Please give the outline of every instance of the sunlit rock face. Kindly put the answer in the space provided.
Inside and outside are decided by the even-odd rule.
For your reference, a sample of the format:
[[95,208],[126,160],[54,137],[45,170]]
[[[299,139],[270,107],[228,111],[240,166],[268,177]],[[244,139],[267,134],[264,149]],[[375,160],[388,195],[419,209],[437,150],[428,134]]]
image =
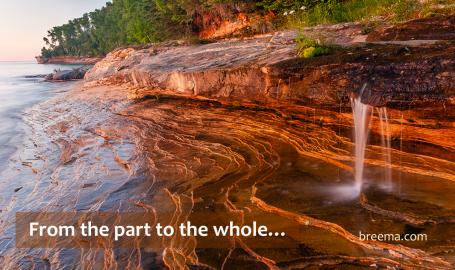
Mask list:
[[[453,45],[449,43],[411,47],[392,45],[365,45],[312,59],[296,59],[292,31],[258,38],[201,45],[119,49],[112,53],[86,75],[86,86],[37,106],[25,116],[30,128],[29,139],[17,160],[31,160],[25,167],[21,162],[7,170],[3,178],[22,184],[24,192],[16,196],[2,194],[1,203],[7,211],[1,213],[3,238],[0,243],[2,265],[12,269],[41,269],[48,267],[95,269],[124,269],[140,267],[144,269],[311,269],[326,268],[367,269],[372,267],[414,269],[453,269],[455,262],[454,246],[455,232],[455,134],[453,102]],[[35,211],[117,211],[152,212],[158,210],[174,214],[176,224],[194,218],[203,224],[233,220],[246,224],[256,221],[267,226],[273,231],[286,231],[286,237],[267,239],[268,248],[255,248],[263,239],[219,239],[228,246],[223,249],[203,249],[196,242],[176,238],[164,240],[161,250],[134,249],[130,250],[90,249],[17,250],[11,244],[13,212],[24,209]],[[354,121],[349,101],[353,96],[368,105],[368,141],[365,147],[361,191],[354,186],[353,126]],[[429,240],[417,242],[396,242],[360,241],[358,233],[426,233]],[[12,190],[11,181],[3,181],[0,190]]]
[[343,49],[331,55],[308,59],[295,58],[294,32],[284,32],[272,35],[238,41],[230,41],[201,45],[152,48],[137,50],[130,48],[114,52],[92,69],[86,76],[87,81],[105,81],[119,83],[128,83],[132,86],[130,96],[138,98],[159,93],[164,93],[212,98],[223,101],[241,101],[259,103],[284,103],[329,106],[349,105],[349,96],[366,85],[361,102],[374,106],[384,106],[398,108],[406,108],[420,106],[428,107],[453,106],[455,91],[453,79],[455,72],[455,45],[450,42],[414,45],[373,44]]
[[[254,249],[242,244],[240,249],[225,252],[200,250],[185,259],[186,263],[194,261],[217,268],[228,265],[240,269],[284,268],[289,269],[322,265],[359,267],[378,266],[396,266],[406,268],[452,268],[455,261],[453,252],[455,175],[454,80],[454,44],[449,41],[414,42],[405,40],[400,44],[374,43],[345,48],[331,55],[308,59],[296,58],[292,31],[245,40],[230,41],[194,46],[120,50],[110,55],[86,76],[89,85],[100,83],[121,84],[128,89],[128,96],[139,101],[127,112],[128,118],[152,123],[148,127],[166,123],[166,127],[154,131],[186,134],[174,137],[172,144],[151,140],[142,146],[153,154],[158,144],[166,148],[166,157],[185,156],[162,164],[156,162],[157,158],[148,158],[163,178],[187,179],[174,194],[187,194],[190,190],[195,212],[210,209],[223,216],[262,220],[274,227],[298,228],[299,232],[286,239],[301,246],[296,249]],[[360,195],[354,186],[353,119],[349,102],[354,96],[370,107],[367,125],[368,135],[363,160]],[[359,231],[374,233],[387,232],[401,234],[416,232],[426,233],[431,241],[383,244],[379,242],[365,243],[356,238]],[[350,35],[339,43],[352,44],[356,39],[354,32],[340,27]],[[256,259],[248,265],[241,260],[243,252]],[[167,265],[175,269],[176,260],[163,258]],[[172,173],[164,173],[170,166]]]
[[169,91],[170,93],[191,96],[200,96],[221,98],[228,98],[266,100],[269,94],[263,92],[267,84],[264,78],[266,70],[260,69],[270,63],[289,59],[295,56],[294,42],[295,32],[290,31],[247,40],[234,40],[204,45],[195,45],[151,48],[139,50],[129,49],[117,51],[108,55],[106,59],[96,65],[86,76],[86,80],[95,81],[100,79],[105,81],[126,82],[137,88],[143,88],[130,94],[140,97],[151,94],[150,90]]
[[[268,248],[255,248],[263,239],[220,239],[229,248],[217,249],[198,248],[198,242],[188,241],[177,237],[164,241],[161,250],[134,249],[130,250],[86,249],[18,250],[8,245],[8,233],[13,221],[3,223],[2,261],[7,267],[25,269],[53,266],[90,269],[109,267],[123,269],[133,266],[156,269],[208,268],[224,269],[272,269],[326,266],[367,268],[372,265],[409,268],[450,269],[455,257],[446,247],[452,245],[455,186],[453,155],[453,127],[441,126],[439,133],[428,123],[413,117],[412,111],[388,110],[389,128],[392,139],[392,164],[393,190],[384,189],[384,161],[380,137],[380,118],[376,114],[371,117],[370,143],[366,146],[364,180],[361,196],[354,190],[352,127],[352,113],[343,107],[341,111],[290,105],[268,108],[256,105],[246,106],[164,95],[132,101],[125,100],[128,90],[124,87],[101,87],[77,89],[69,94],[42,104],[27,115],[31,128],[30,140],[22,151],[21,158],[40,157],[26,166],[18,165],[5,173],[5,177],[23,185],[25,192],[13,198],[2,196],[2,205],[8,205],[8,210],[2,213],[3,221],[13,220],[13,210],[52,211],[94,211],[147,212],[154,211],[176,214],[174,222],[181,223],[189,219],[209,225],[217,221],[234,221],[246,224],[256,221],[275,231],[286,231],[287,237],[267,240]],[[359,231],[373,233],[408,233],[414,231],[425,232],[432,241],[389,243],[359,241]],[[11,185],[12,181],[5,181],[1,185]]]

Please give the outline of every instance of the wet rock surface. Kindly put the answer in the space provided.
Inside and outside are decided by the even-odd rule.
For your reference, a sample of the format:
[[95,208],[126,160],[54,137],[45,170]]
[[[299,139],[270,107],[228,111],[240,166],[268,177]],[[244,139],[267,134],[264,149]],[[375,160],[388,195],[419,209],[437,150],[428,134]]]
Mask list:
[[[453,43],[412,46],[373,44],[343,49],[332,55],[310,59],[300,59],[295,56],[294,31],[248,39],[199,45],[123,48],[112,53],[86,74],[86,85],[35,107],[24,116],[29,127],[26,140],[11,165],[0,177],[0,191],[11,191],[23,187],[15,193],[3,192],[0,197],[1,218],[0,261],[5,268],[18,269],[78,268],[85,269],[319,269],[323,268],[336,269],[452,269],[455,264],[454,224],[455,208],[455,133],[452,107],[453,98]],[[16,249],[13,244],[15,211],[90,211],[155,212],[156,208],[171,213],[176,225],[196,216],[206,225],[216,220],[266,224],[272,231],[287,231],[283,239],[267,239],[268,248],[254,248],[262,239],[219,239],[230,247],[223,249],[201,249],[196,242],[176,237],[164,240],[160,250],[134,249]],[[353,189],[353,115],[348,105],[350,95],[361,95],[365,103],[386,107],[391,150],[383,147],[383,120],[373,107],[370,124],[370,140],[365,153],[364,186],[360,197]],[[362,241],[358,235],[360,231],[367,233],[389,233],[401,235],[414,232],[427,233],[428,241]],[[392,189],[385,188],[385,167],[390,167],[393,179]],[[383,158],[386,151],[391,151],[391,165]]]
[[[352,115],[348,112],[339,112],[302,106],[284,106],[273,109],[256,106],[225,105],[220,102],[162,95],[138,100],[125,100],[128,91],[125,87],[102,86],[78,89],[37,106],[25,116],[30,126],[29,139],[17,158],[28,165],[17,164],[4,172],[0,185],[3,191],[23,187],[19,192],[1,198],[2,237],[0,243],[3,256],[0,260],[7,268],[23,269],[53,267],[95,269],[112,268],[123,269],[133,266],[148,269],[290,269],[310,267],[344,267],[350,269],[368,269],[372,265],[410,269],[450,269],[455,260],[450,250],[453,237],[454,193],[453,160],[440,158],[435,149],[432,156],[423,156],[407,149],[415,141],[441,145],[443,153],[454,155],[454,141],[441,136],[453,136],[453,128],[444,128],[443,135],[421,123],[414,126],[412,111],[391,110],[389,114],[392,137],[401,136],[401,143],[393,149],[395,187],[392,193],[381,189],[383,160],[381,145],[371,144],[367,150],[365,190],[361,200],[350,193],[349,185],[352,181]],[[246,224],[253,221],[267,225],[271,230],[288,232],[283,239],[267,239],[268,248],[254,248],[263,240],[243,238],[218,240],[230,247],[225,249],[206,249],[198,247],[198,243],[177,237],[164,241],[161,250],[131,249],[61,249],[37,250],[15,249],[9,241],[15,211],[25,209],[32,211],[80,211],[161,212],[173,214],[175,225],[190,219],[209,225],[213,222],[234,220]],[[386,243],[359,240],[358,232],[403,234],[409,232],[409,222],[419,225],[419,232],[426,233],[431,241]],[[372,137],[377,139],[379,132],[378,117],[372,119]]]

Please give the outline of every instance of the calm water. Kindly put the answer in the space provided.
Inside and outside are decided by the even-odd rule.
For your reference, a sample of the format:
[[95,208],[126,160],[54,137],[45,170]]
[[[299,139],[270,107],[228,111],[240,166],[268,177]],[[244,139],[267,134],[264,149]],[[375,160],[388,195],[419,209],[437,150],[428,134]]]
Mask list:
[[23,112],[35,104],[47,99],[56,94],[65,90],[69,83],[65,83],[61,84],[44,82],[41,77],[35,77],[39,75],[51,74],[54,69],[67,69],[77,67],[75,66],[51,65],[40,65],[33,62],[0,62],[0,121],[1,125],[0,134],[0,172],[6,166],[10,157],[16,150],[21,141],[24,129],[22,118]]

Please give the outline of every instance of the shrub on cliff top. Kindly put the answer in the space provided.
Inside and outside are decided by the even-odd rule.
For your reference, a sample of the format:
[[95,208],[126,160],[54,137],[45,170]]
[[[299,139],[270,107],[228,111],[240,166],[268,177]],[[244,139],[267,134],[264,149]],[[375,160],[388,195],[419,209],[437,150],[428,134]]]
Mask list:
[[331,53],[337,48],[333,45],[329,44],[327,44],[319,39],[315,39],[309,38],[302,33],[299,33],[299,34],[296,40],[297,46],[298,55],[301,57],[306,58],[310,58],[322,55],[326,55]]
[[309,9],[319,4],[324,4],[332,0],[299,0],[295,1],[287,0],[278,1],[268,0],[263,0],[261,1],[256,1],[256,5],[261,8],[268,11],[274,11],[278,13],[286,12]]

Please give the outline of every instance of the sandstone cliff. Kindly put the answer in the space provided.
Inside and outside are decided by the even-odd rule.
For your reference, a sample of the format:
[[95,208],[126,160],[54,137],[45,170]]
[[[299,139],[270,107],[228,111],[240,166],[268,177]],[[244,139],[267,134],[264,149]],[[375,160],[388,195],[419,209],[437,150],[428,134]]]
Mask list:
[[127,83],[131,86],[130,96],[136,98],[163,93],[199,97],[211,98],[223,101],[234,101],[267,104],[279,103],[334,107],[349,105],[349,96],[358,94],[365,85],[365,90],[362,94],[363,102],[376,106],[385,106],[406,109],[417,106],[449,107],[454,105],[455,87],[453,80],[455,73],[455,44],[449,40],[441,41],[425,41],[411,40],[398,43],[384,39],[370,43],[356,42],[366,38],[359,33],[359,26],[354,23],[329,27],[306,30],[310,34],[315,32],[344,47],[331,55],[307,59],[297,57],[294,40],[297,32],[287,31],[240,40],[229,40],[203,45],[171,46],[152,46],[138,49],[132,48],[120,49],[111,53],[94,67],[86,76],[87,82],[100,81],[120,84]]

